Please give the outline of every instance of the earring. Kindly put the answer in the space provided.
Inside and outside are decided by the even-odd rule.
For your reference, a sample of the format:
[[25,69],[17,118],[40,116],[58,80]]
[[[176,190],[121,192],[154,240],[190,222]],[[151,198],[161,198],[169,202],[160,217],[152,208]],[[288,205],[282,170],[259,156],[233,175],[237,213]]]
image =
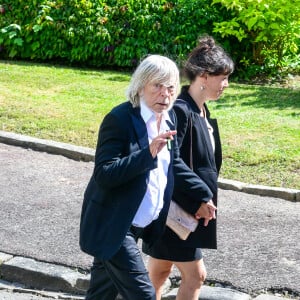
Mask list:
[[204,91],[202,90],[204,90],[204,86],[200,86],[200,90]]

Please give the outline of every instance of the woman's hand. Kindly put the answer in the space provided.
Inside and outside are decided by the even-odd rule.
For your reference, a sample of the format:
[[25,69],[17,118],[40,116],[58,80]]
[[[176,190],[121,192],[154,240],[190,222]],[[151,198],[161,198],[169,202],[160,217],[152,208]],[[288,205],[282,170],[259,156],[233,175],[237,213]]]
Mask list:
[[216,213],[217,208],[214,204],[212,200],[209,201],[201,204],[200,208],[198,210],[195,214],[196,219],[199,219],[204,218],[204,226],[207,226],[210,220],[215,219],[216,219]]

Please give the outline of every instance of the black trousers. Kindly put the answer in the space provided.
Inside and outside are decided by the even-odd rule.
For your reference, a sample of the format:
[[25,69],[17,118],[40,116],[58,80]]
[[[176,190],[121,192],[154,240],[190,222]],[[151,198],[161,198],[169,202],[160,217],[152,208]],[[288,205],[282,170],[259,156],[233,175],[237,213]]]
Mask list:
[[124,300],[156,300],[155,290],[151,282],[146,269],[139,249],[136,242],[138,238],[141,234],[142,230],[134,227],[132,227],[128,232],[119,251],[114,256],[108,260],[102,260],[95,258],[91,270],[91,274],[90,285],[86,296],[86,300],[115,300],[118,294],[122,296]]

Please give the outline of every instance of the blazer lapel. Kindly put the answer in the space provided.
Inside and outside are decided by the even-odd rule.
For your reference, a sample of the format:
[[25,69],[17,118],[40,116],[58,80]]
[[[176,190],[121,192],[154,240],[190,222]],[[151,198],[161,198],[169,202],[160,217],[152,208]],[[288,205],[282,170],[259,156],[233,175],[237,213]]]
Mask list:
[[175,113],[173,110],[174,109],[170,110],[169,113],[168,111],[170,118],[171,121],[167,120],[166,122],[170,129],[171,130],[176,130],[176,126],[175,124],[176,120]]
[[131,114],[132,124],[133,122],[133,127],[135,131],[137,136],[137,140],[140,147],[141,148],[143,148],[149,145],[148,138],[147,130],[146,125],[140,114],[140,107],[139,109],[138,107],[133,109],[133,113]]

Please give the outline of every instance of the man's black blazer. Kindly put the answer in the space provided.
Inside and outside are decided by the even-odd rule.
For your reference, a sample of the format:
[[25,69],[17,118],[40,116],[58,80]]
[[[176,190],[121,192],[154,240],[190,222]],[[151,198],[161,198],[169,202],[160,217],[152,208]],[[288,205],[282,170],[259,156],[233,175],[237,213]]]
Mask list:
[[[95,157],[95,165],[93,173],[84,194],[80,226],[80,246],[83,251],[100,259],[109,259],[118,251],[131,225],[132,221],[145,194],[150,171],[157,167],[157,160],[152,158],[149,147],[146,125],[141,116],[139,107],[133,108],[130,103],[126,102],[114,108],[104,119],[100,127]],[[196,201],[208,201],[212,196],[210,192],[189,169],[179,157],[176,136],[172,143],[171,158],[168,174],[168,181],[164,196],[164,205],[159,217],[146,228],[143,238],[146,242],[151,243],[160,236],[163,232],[174,185],[180,185],[180,189]],[[175,123],[175,114],[171,111],[170,116]],[[171,124],[170,129],[175,129],[175,124]]]

